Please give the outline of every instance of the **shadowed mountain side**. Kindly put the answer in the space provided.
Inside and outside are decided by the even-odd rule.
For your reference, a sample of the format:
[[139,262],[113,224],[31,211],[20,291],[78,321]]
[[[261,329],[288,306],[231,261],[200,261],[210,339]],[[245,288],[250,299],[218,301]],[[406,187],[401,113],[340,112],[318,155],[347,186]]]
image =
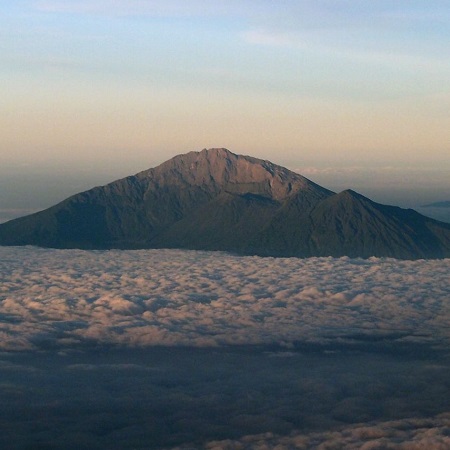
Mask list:
[[191,213],[176,223],[165,232],[156,237],[152,242],[155,247],[178,248],[191,248],[207,250],[220,250],[241,252],[245,243],[249,241],[255,233],[260,233],[265,223],[271,219],[279,207],[279,203],[269,198],[249,193],[238,195],[223,192],[211,201]]
[[357,257],[386,256],[406,259],[450,257],[450,225],[427,218],[414,211],[378,204],[352,191],[336,194],[289,170],[266,161],[246,156],[238,156],[225,149],[207,149],[177,156],[159,166],[73,196],[47,210],[0,225],[0,245],[33,245],[62,248],[179,248],[232,251],[237,253],[279,256],[348,256]]
[[[313,225],[311,240],[314,246],[314,253],[321,256],[340,256],[361,257],[380,256],[408,259],[413,255],[418,258],[441,258],[449,255],[449,248],[450,226],[446,224],[436,224],[434,220],[428,218],[411,209],[407,210],[397,207],[378,204],[351,190],[347,190],[325,200],[312,212],[311,217]],[[441,229],[443,234],[438,235]]]
[[[401,259],[420,258],[439,258],[448,257],[450,245],[450,226],[421,215],[415,211],[379,204],[351,190],[328,196],[308,209],[301,203],[292,200],[279,212],[277,216],[259,237],[264,255],[300,256],[307,257],[314,256],[387,257],[393,257]],[[253,240],[253,246],[258,247]]]

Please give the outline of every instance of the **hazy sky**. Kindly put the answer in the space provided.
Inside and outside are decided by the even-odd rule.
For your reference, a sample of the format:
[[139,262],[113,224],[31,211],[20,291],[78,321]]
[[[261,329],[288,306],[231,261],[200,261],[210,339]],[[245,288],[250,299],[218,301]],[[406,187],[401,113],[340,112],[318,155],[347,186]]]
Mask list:
[[[109,0],[3,0],[0,9],[0,96],[0,176],[20,177],[26,174],[49,171],[85,175],[86,171],[122,176],[148,168],[180,153],[210,147],[226,147],[233,151],[267,159],[292,168],[339,168],[391,168],[428,171],[430,181],[450,171],[450,7],[448,0],[222,0]],[[11,207],[10,201],[0,204],[0,208]]]

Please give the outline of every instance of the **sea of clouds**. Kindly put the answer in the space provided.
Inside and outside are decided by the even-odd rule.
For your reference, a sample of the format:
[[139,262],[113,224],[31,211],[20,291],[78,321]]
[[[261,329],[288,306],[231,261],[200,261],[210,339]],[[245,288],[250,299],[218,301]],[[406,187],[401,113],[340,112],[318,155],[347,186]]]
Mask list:
[[242,257],[224,253],[174,250],[102,251],[60,250],[29,247],[0,247],[0,447],[12,449],[38,448],[97,449],[201,448],[212,449],[309,449],[444,449],[450,446],[450,354],[450,260],[401,261],[392,259],[311,258],[307,259]]
[[308,434],[292,433],[287,436],[277,436],[272,433],[245,436],[239,440],[212,441],[205,444],[204,448],[208,450],[262,450],[275,449],[279,450],[290,449],[306,450],[310,449],[323,450],[431,450],[448,450],[450,446],[450,414],[446,413],[430,419],[412,419],[355,425],[341,429],[322,433],[314,433]]
[[245,257],[216,252],[183,251],[177,250],[98,251],[62,250],[27,247],[0,247],[0,350],[29,350],[45,345],[68,347],[90,343],[130,346],[204,346],[275,344],[289,347],[298,342],[345,342],[349,340],[395,338],[397,342],[432,343],[439,346],[450,344],[450,260],[404,261],[389,259],[310,258],[306,259]]

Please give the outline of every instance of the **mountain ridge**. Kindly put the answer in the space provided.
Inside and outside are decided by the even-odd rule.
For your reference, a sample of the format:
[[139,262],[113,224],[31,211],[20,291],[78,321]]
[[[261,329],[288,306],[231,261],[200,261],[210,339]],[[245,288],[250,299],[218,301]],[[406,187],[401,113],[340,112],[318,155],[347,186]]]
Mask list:
[[224,148],[215,148],[178,155],[155,167],[72,196],[46,210],[0,224],[0,245],[32,245],[61,248],[178,248],[231,251],[240,254],[254,254],[272,256],[348,256],[357,257],[386,256],[406,259],[450,257],[450,225],[425,217],[414,211],[379,204],[350,189],[335,193],[294,172],[265,160],[235,154]]

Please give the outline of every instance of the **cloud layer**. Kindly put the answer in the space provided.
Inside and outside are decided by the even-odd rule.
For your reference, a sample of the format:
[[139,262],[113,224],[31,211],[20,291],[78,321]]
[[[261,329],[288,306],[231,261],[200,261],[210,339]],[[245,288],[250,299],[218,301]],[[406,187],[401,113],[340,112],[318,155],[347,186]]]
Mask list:
[[154,347],[142,349],[93,349],[89,351],[58,352],[50,351],[0,353],[0,448],[19,450],[35,448],[78,450],[151,449],[177,447],[184,449],[271,449],[314,448],[438,449],[448,445],[450,383],[449,379],[450,359],[444,352],[402,355],[347,350],[337,351],[308,350],[296,351],[272,351],[251,347],[202,348]]
[[449,288],[450,261],[400,261],[388,259],[313,258],[309,259],[242,257],[221,253],[170,250],[104,251],[55,250],[26,247],[0,247],[0,447],[15,450],[27,448],[107,449],[190,448],[220,449],[317,448],[392,449],[449,448],[450,417],[448,412],[449,394],[450,293]]
[[284,437],[276,436],[271,433],[252,436],[246,436],[239,440],[234,441],[230,440],[207,443],[204,448],[209,449],[234,450],[279,448],[284,449],[309,449],[313,448],[318,450],[335,449],[360,450],[418,450],[425,449],[444,450],[450,448],[450,439],[448,432],[450,425],[450,414],[446,413],[434,418],[426,419],[410,419],[377,423],[363,424],[346,428],[340,430],[321,433],[302,434],[296,433]]
[[2,248],[0,252],[0,320],[1,350],[23,350],[49,346],[64,347],[79,346],[85,343],[139,347],[160,345],[169,346],[277,345],[293,347],[302,343],[327,345],[395,342],[399,345],[411,343],[444,346],[450,343],[450,289],[448,283],[450,272],[450,260],[432,261],[402,261],[372,258],[368,260],[341,258],[280,259],[252,257],[237,257],[222,253],[168,250],[88,252],[31,248]]

